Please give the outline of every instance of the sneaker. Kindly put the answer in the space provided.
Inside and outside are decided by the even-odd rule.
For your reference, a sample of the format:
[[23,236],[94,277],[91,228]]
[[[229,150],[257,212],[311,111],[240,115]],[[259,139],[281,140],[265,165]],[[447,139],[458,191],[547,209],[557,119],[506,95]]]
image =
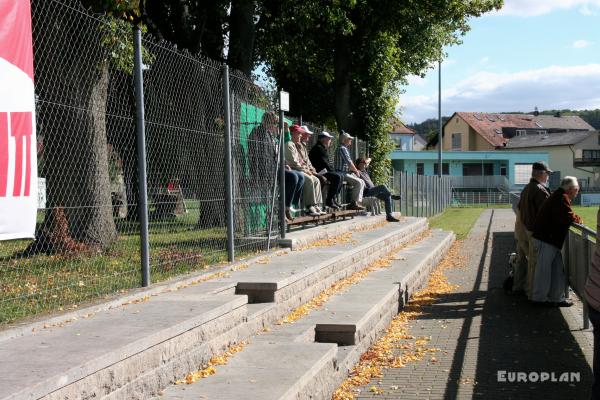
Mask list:
[[340,209],[344,207],[334,199],[333,201],[332,199],[333,204],[339,208],[337,209]]
[[340,209],[340,207],[332,200],[330,200],[326,202],[326,206],[330,208],[335,211]]
[[292,214],[292,209],[290,208],[286,208],[285,213],[285,218],[290,221],[293,221],[294,218]]
[[307,208],[306,213],[307,215],[315,217],[322,215],[316,210],[315,206],[311,206]]
[[362,206],[357,204],[356,202],[351,202],[347,207],[348,210],[352,210],[361,211],[365,210],[365,207]]
[[391,196],[392,200],[400,200],[402,199],[401,195],[393,194]]
[[325,215],[328,213],[324,211],[320,208],[321,207],[316,206],[315,207],[316,211],[321,215]]
[[387,215],[386,217],[386,221],[389,222],[399,222],[400,220],[396,218],[392,215]]

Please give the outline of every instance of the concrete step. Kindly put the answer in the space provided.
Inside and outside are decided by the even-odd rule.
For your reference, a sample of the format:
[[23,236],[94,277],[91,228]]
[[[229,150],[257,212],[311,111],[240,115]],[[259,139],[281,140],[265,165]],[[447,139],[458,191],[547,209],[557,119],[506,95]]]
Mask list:
[[431,270],[450,246],[453,240],[453,235],[447,232],[433,231],[431,236],[412,246],[399,252],[396,256],[397,260],[392,260],[392,266],[388,269],[383,269],[372,272],[369,276],[352,286],[345,292],[330,299],[327,303],[326,310],[320,310],[312,315],[310,319],[317,322],[315,328],[316,342],[336,343],[340,345],[355,345],[373,331],[373,327],[386,315],[392,311],[396,315],[412,293],[423,285]]
[[211,348],[197,349],[200,345],[228,332],[244,323],[246,315],[247,296],[227,295],[206,296],[198,293],[185,296],[180,292],[173,292],[141,302],[101,312],[88,318],[48,328],[27,336],[0,341],[0,399],[75,398],[102,397],[123,387],[140,376],[171,363],[170,373],[164,372],[162,377],[156,376],[151,379],[163,380],[162,384],[155,382],[152,386],[165,386],[175,376],[179,376],[210,357],[217,349]]
[[174,385],[166,389],[158,399],[165,400],[209,399],[216,400],[251,399],[270,400],[289,400],[301,398],[326,398],[331,389],[322,389],[322,378],[334,374],[337,348],[334,344],[308,343],[253,343],[236,355],[225,365],[219,366],[217,374],[190,385]]
[[285,308],[295,307],[313,297],[334,282],[353,272],[361,269],[395,248],[409,241],[427,228],[427,221],[423,218],[405,218],[399,223],[389,224],[374,230],[354,233],[349,243],[342,243],[331,246],[314,248],[303,251],[301,257],[293,252],[286,255],[274,258],[267,264],[242,271],[229,278],[237,280],[236,293],[248,295],[250,303],[273,302],[280,304]]
[[[333,392],[362,354],[386,328],[404,303],[404,294],[409,295],[422,287],[431,271],[446,253],[454,239],[454,234],[433,230],[429,237],[398,252],[391,267],[374,271],[347,290],[330,298],[322,308],[291,324],[275,327],[271,331],[253,338],[244,350],[231,358],[226,366],[218,367],[217,374],[190,385],[170,386],[159,399],[164,400],[205,398],[210,399],[330,399]],[[331,342],[334,348],[321,348],[325,343],[315,343],[319,341]],[[260,309],[256,303],[248,306]]]

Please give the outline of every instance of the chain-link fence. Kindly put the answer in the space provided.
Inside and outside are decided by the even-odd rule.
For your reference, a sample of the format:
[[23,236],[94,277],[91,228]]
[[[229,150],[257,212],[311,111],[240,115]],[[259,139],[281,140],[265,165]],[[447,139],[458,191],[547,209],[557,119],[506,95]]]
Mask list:
[[427,176],[394,171],[391,184],[395,193],[401,194],[401,199],[393,202],[394,209],[407,216],[428,217],[435,215],[442,212],[452,204],[452,191],[451,180],[449,176]]
[[[149,271],[154,282],[230,259],[234,248],[236,256],[244,256],[267,248],[275,237],[279,223],[279,201],[277,148],[279,139],[271,119],[275,108],[272,99],[243,74],[233,71],[227,75],[223,66],[215,61],[180,50],[147,34],[142,38],[145,119],[145,147],[138,148],[134,56],[136,47],[131,26],[125,22],[89,12],[76,0],[32,0],[40,200],[35,241],[17,240],[0,243],[0,325],[40,313],[77,308],[80,303],[141,286],[144,260],[139,249],[144,242],[144,218],[140,223],[139,210],[147,210],[148,219]],[[140,192],[140,160],[146,160],[145,191]],[[364,156],[367,152],[366,142],[356,141],[352,154]],[[228,229],[228,205],[232,207],[233,229]],[[330,153],[333,160],[337,143],[333,143]],[[309,124],[317,134],[323,129]],[[288,123],[299,121],[288,117]]]

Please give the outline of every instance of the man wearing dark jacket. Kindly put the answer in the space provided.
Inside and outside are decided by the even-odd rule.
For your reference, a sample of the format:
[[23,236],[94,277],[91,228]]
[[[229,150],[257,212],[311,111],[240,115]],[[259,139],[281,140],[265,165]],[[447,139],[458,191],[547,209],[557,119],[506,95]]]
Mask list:
[[582,223],[581,218],[572,211],[571,202],[580,189],[576,177],[566,176],[561,182],[561,187],[554,191],[543,204],[536,218],[533,229],[533,248],[538,254],[531,300],[538,303],[563,307],[573,305],[565,297],[567,278],[565,274],[561,251],[570,226],[573,222]]
[[342,174],[336,173],[329,160],[328,149],[331,143],[333,136],[324,130],[318,137],[318,142],[311,148],[309,155],[309,159],[316,172],[320,174],[323,170],[328,171],[323,174],[330,184],[327,194],[325,205],[335,210],[339,209],[341,206],[336,202],[335,197],[341,192],[343,180]]
[[400,195],[393,195],[385,185],[375,185],[372,181],[367,170],[370,159],[359,158],[354,162],[359,171],[359,177],[365,182],[364,197],[375,197],[385,202],[386,220],[389,222],[399,222],[399,220],[392,215],[392,199],[396,200],[400,200]]
[[515,273],[515,279],[513,289],[516,292],[525,290],[530,300],[533,286],[533,279],[535,272],[537,253],[533,250],[532,241],[532,233],[535,221],[542,204],[551,194],[545,185],[547,182],[551,171],[545,162],[539,161],[532,164],[532,175],[530,181],[526,186],[521,193],[518,208],[519,216],[525,229],[527,253],[527,266],[518,263]]

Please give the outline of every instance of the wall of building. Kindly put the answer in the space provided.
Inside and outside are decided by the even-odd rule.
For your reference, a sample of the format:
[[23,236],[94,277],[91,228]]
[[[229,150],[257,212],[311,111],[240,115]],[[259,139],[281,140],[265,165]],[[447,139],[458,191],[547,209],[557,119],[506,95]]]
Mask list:
[[462,138],[461,143],[461,151],[465,151],[470,150],[470,143],[472,142],[470,132],[470,126],[460,117],[455,115],[444,127],[443,144],[443,151],[452,151],[452,134],[456,133],[460,133]]
[[[594,186],[595,178],[593,168],[589,167],[577,168],[574,167],[574,153],[569,145],[564,145],[562,146],[545,146],[526,148],[518,148],[518,152],[527,151],[540,151],[547,152],[548,156],[548,164],[553,171],[560,171],[561,178],[565,176],[574,176],[581,180],[586,180],[590,185]],[[584,142],[574,146],[573,145],[573,150],[580,145],[587,148]],[[597,144],[597,137],[593,137],[596,141]],[[582,182],[582,186],[586,185]]]

